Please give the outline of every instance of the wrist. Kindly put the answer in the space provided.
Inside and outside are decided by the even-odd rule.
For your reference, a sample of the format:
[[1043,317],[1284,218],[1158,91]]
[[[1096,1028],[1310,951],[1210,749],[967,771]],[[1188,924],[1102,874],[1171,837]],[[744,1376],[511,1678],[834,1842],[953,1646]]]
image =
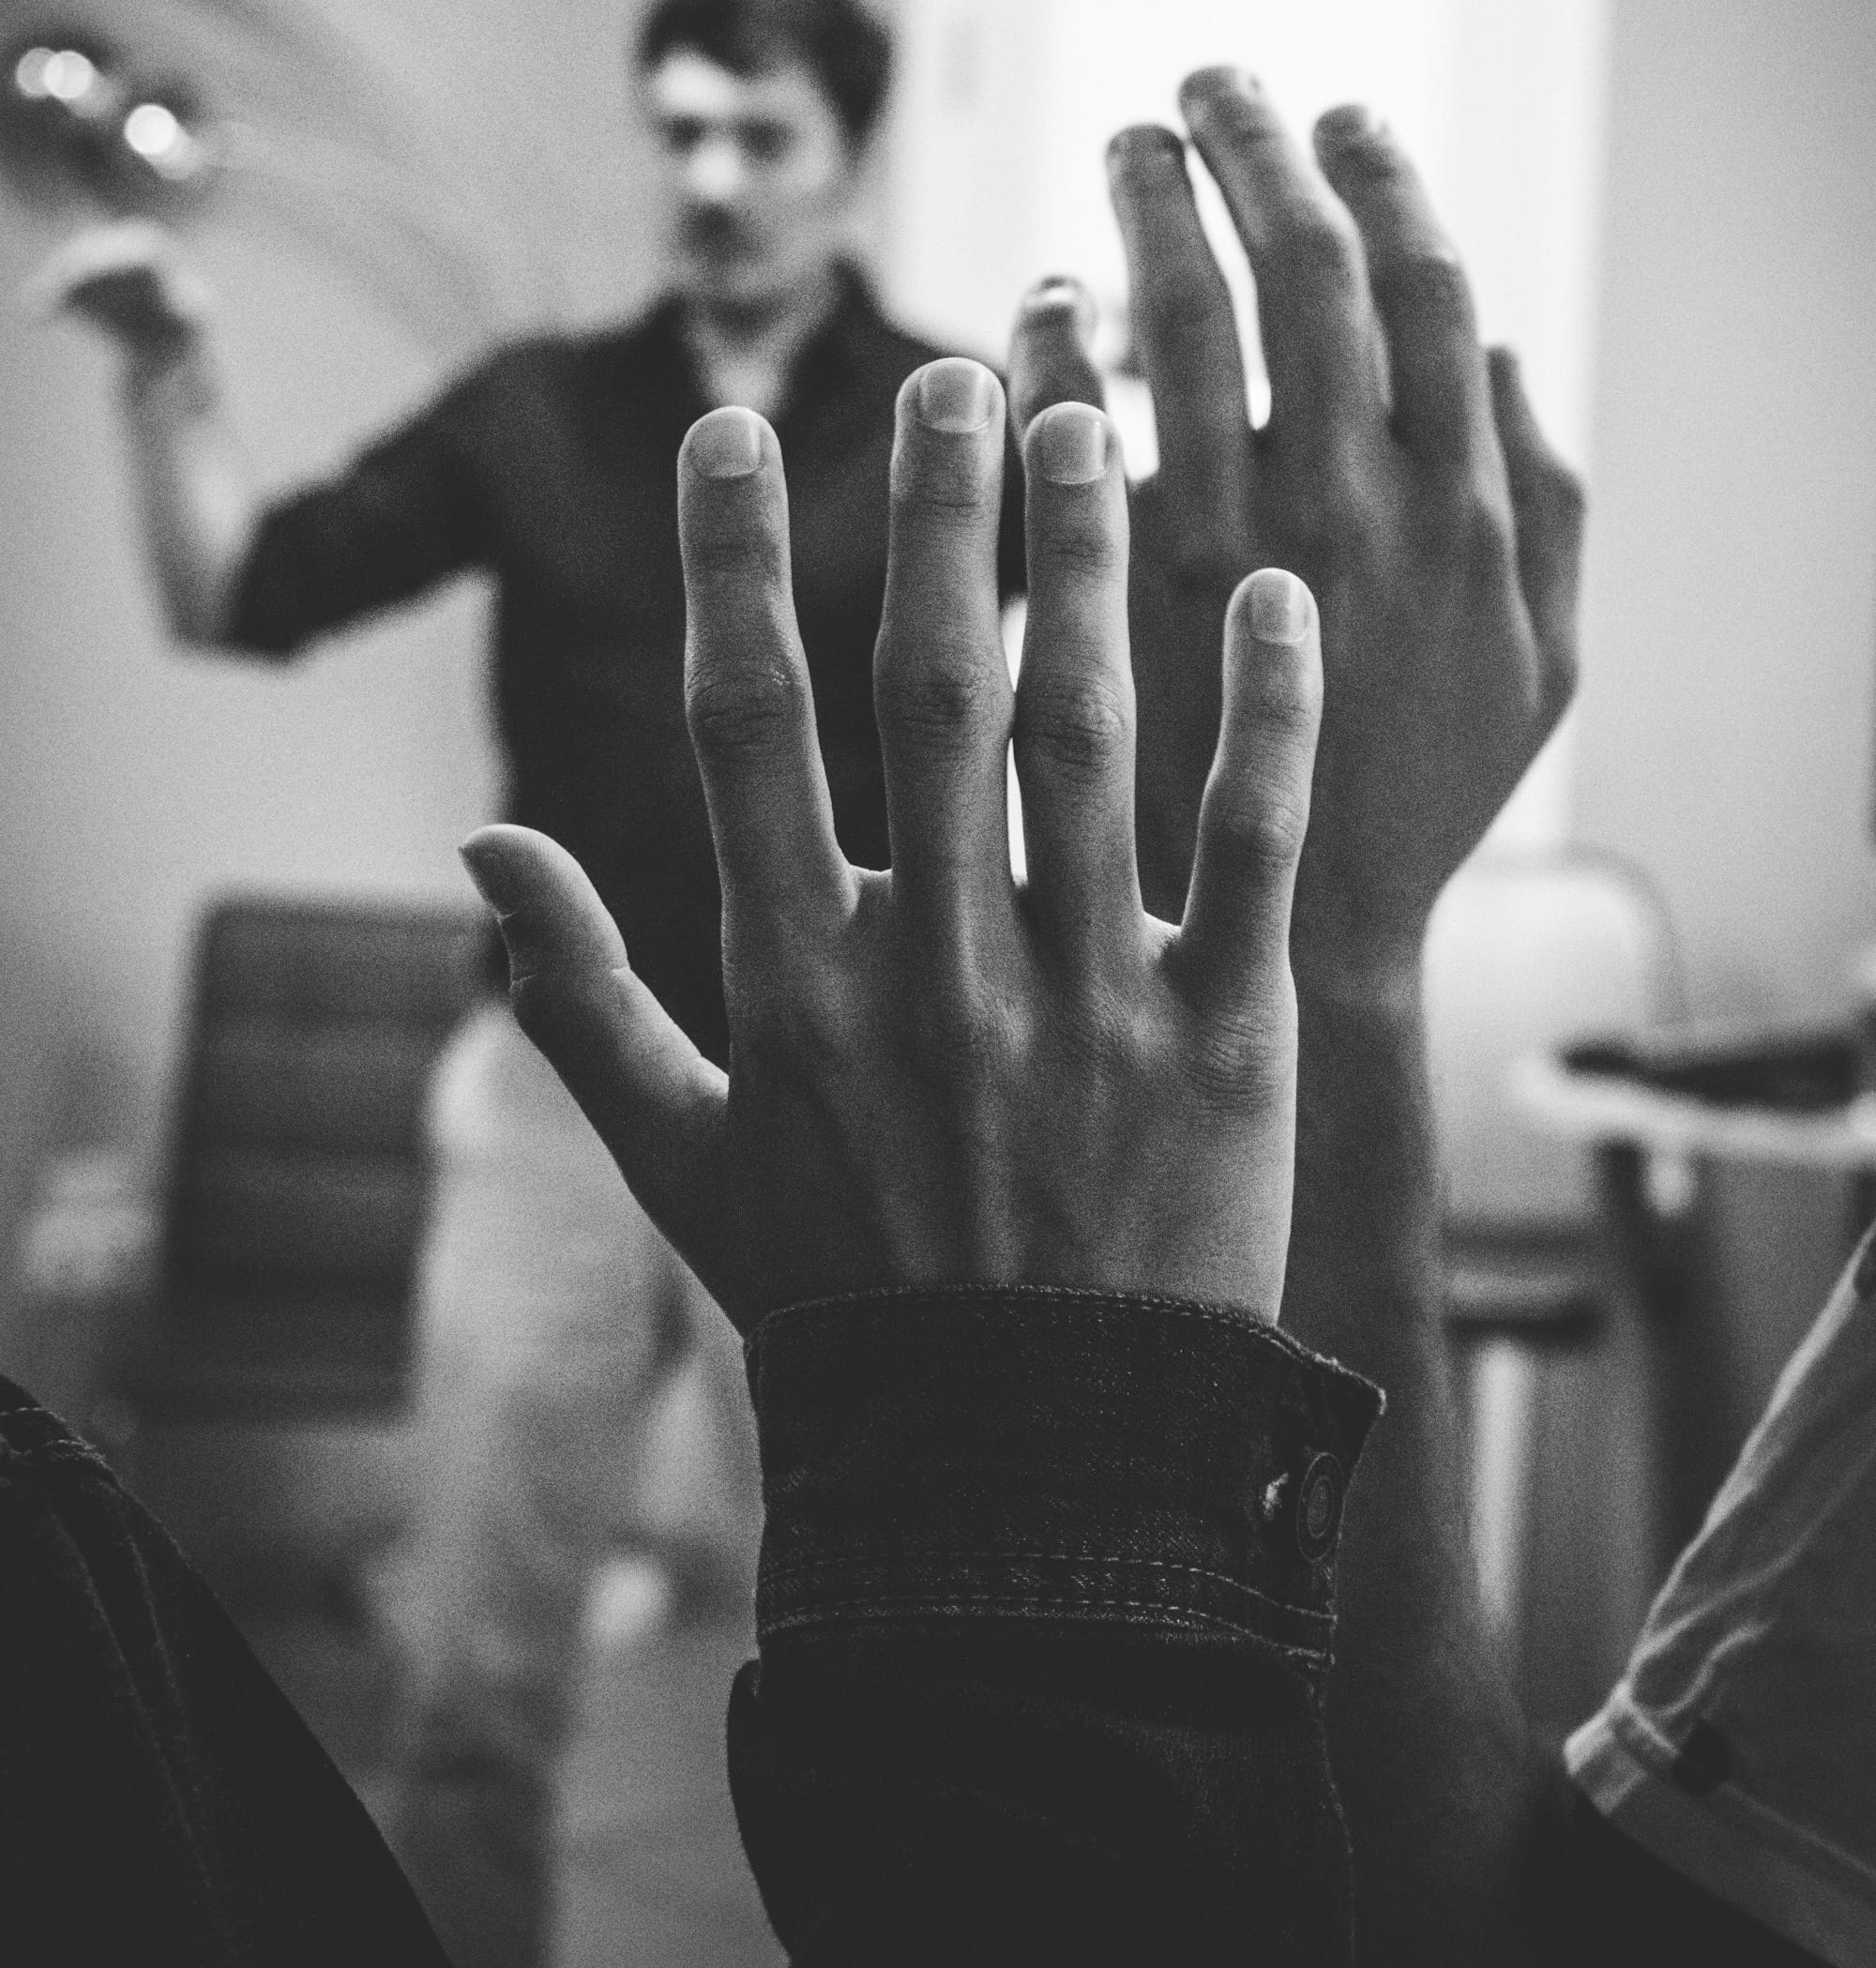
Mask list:
[[1300,1007],[1337,1007],[1380,1013],[1417,1012],[1429,910],[1420,908],[1381,909],[1362,904],[1346,896],[1306,884],[1299,886],[1293,910],[1290,941],[1291,963]]
[[126,397],[134,406],[180,396],[190,409],[202,407],[216,396],[212,369],[202,330],[195,324],[178,321],[125,344],[123,385]]
[[1418,1021],[1420,1013],[1422,979],[1422,941],[1353,937],[1323,938],[1293,930],[1291,960],[1300,1019],[1306,1024],[1326,1014],[1363,1018],[1387,1022]]

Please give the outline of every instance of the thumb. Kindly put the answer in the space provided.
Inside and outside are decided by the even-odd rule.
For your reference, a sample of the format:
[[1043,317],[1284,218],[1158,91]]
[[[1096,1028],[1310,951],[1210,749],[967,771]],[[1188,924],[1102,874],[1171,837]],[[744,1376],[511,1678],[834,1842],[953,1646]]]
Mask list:
[[481,828],[461,845],[461,855],[478,890],[494,913],[509,957],[511,1004],[521,1027],[551,1064],[614,1158],[635,1197],[710,1289],[722,1297],[718,1167],[728,1082],[721,1071],[706,1061],[629,966],[622,937],[589,879],[570,853],[542,834],[518,825]]

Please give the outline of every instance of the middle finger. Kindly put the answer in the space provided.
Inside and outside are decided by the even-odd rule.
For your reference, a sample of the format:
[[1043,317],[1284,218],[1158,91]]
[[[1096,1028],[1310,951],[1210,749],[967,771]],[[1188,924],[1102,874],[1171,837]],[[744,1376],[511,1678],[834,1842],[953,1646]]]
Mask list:
[[1379,331],[1369,295],[1361,242],[1349,215],[1283,126],[1260,86],[1242,71],[1215,68],[1187,79],[1180,102],[1203,159],[1220,188],[1251,265],[1273,400],[1267,435],[1317,459],[1338,457],[1379,424],[1385,407]]
[[1023,804],[1032,910],[1048,942],[1081,970],[1099,969],[1142,946],[1133,822],[1134,702],[1127,631],[1126,489],[1116,436],[1102,414],[1083,404],[1059,404],[1035,419],[1024,449],[1030,600],[1017,706],[1015,754]]
[[885,600],[874,668],[874,691],[885,765],[894,890],[927,926],[961,928],[964,917],[1011,892],[1006,785],[1012,694],[1001,634],[996,567],[1005,416],[1003,390],[991,371],[962,358],[945,358],[915,372],[900,389],[891,477],[891,523]]

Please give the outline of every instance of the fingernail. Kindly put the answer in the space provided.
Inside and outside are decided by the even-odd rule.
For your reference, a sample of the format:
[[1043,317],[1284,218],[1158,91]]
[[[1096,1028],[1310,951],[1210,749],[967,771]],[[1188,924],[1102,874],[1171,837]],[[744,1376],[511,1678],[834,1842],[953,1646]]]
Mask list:
[[1261,84],[1249,71],[1236,66],[1221,65],[1200,69],[1187,78],[1181,88],[1181,95],[1256,97],[1261,94]]
[[1052,483],[1066,486],[1086,484],[1103,477],[1107,462],[1107,432],[1103,416],[1085,404],[1063,403],[1046,412],[1036,424],[1036,453],[1040,474]]
[[1318,119],[1317,129],[1322,140],[1336,146],[1372,141],[1383,133],[1383,126],[1372,111],[1362,104],[1346,104],[1330,109]]
[[706,477],[726,479],[748,476],[758,470],[762,461],[762,422],[753,412],[736,406],[714,411],[693,426],[688,438],[688,451],[697,470]]
[[990,371],[981,365],[964,358],[944,358],[927,366],[920,374],[917,389],[919,415],[928,428],[949,433],[974,432],[986,427],[991,414],[995,383]]
[[1048,277],[1036,283],[1024,297],[1021,310],[1031,318],[1067,314],[1077,336],[1085,342],[1093,336],[1097,324],[1097,309],[1092,295],[1079,281],[1067,277]]
[[1074,309],[1079,303],[1082,291],[1076,282],[1064,278],[1049,277],[1038,281],[1030,289],[1023,301],[1024,310],[1037,312]]
[[1308,588],[1298,578],[1285,570],[1273,568],[1257,571],[1247,580],[1249,620],[1253,636],[1262,641],[1291,645],[1301,643],[1307,638],[1309,617]]
[[1134,169],[1156,165],[1183,171],[1185,163],[1185,143],[1177,134],[1161,126],[1141,125],[1123,129],[1110,141],[1107,154],[1110,170]]

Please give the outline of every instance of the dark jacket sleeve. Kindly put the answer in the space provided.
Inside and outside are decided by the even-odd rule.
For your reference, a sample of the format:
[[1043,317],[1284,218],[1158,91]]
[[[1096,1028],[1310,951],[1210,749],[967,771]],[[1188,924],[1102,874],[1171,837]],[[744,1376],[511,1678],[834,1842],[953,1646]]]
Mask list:
[[795,1963],[1172,1960],[1328,1964],[1352,1959],[1348,1852],[1321,1725],[1333,1622],[1335,1545],[1344,1489],[1380,1401],[1377,1390],[1230,1309],[1034,1289],[896,1294],[792,1308],[764,1320],[749,1345],[768,1508],[758,1597],[760,1658],[738,1677],[729,1718],[731,1779],[746,1846],[777,1930]]
[[314,638],[414,597],[492,554],[490,511],[477,466],[480,428],[515,380],[509,373],[521,359],[512,354],[462,380],[422,412],[361,453],[342,474],[275,502],[263,513],[239,582],[228,641],[238,648],[279,656],[291,654]]
[[19,1964],[189,1963],[190,1968],[447,1967],[442,1950],[367,1813],[174,1546],[91,1450],[14,1385],[0,1379],[0,1960]]

